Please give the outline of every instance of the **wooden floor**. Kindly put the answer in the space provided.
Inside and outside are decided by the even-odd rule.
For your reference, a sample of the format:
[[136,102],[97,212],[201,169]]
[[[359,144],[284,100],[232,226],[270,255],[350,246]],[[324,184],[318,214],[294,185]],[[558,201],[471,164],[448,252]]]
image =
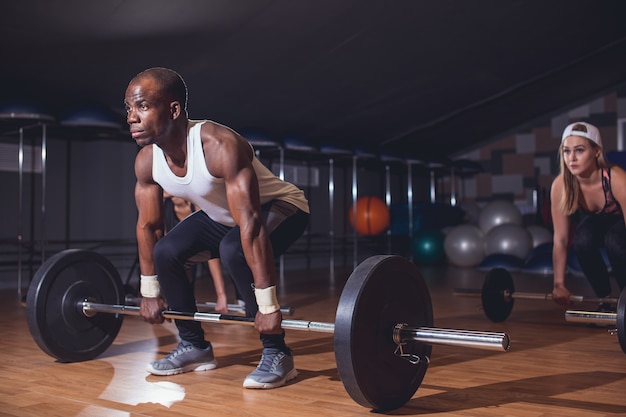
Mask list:
[[[288,331],[288,342],[294,351],[299,377],[282,388],[267,391],[245,390],[241,385],[245,376],[254,369],[260,356],[260,343],[253,327],[204,324],[215,350],[219,365],[216,370],[168,377],[150,376],[145,370],[146,363],[169,352],[178,342],[173,324],[152,326],[133,316],[126,317],[119,335],[108,350],[96,360],[77,363],[58,363],[39,349],[29,334],[24,310],[14,290],[0,293],[0,415],[5,416],[239,416],[370,416],[371,411],[355,403],[345,391],[336,369],[332,334]],[[507,353],[434,345],[430,366],[418,391],[405,406],[386,414],[426,416],[622,416],[626,415],[626,358],[616,338],[603,329],[564,322],[564,310],[549,301],[518,300],[509,319],[503,323],[493,324],[483,316],[479,299],[451,297],[454,287],[480,287],[485,273],[450,267],[430,267],[420,269],[430,288],[435,316],[435,326],[507,332],[511,338],[511,348]],[[340,292],[349,272],[336,271],[334,283],[330,282],[328,270],[316,271],[287,271],[279,296],[282,304],[296,308],[293,318],[333,322]],[[516,290],[545,292],[551,290],[551,277],[515,274]],[[212,299],[210,279],[205,277],[196,284],[206,301]],[[581,295],[591,295],[587,286],[578,278],[572,278],[572,288]]]

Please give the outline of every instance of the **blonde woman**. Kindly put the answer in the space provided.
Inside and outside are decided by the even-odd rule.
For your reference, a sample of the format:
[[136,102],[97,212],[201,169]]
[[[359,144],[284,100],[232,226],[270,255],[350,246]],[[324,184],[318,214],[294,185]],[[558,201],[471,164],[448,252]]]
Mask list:
[[[553,262],[554,276],[553,300],[557,303],[566,306],[570,304],[570,293],[565,284],[565,275],[571,219],[576,214],[582,218],[574,230],[572,243],[583,273],[593,289],[597,297],[602,298],[611,295],[611,285],[606,264],[600,250],[604,247],[620,291],[626,284],[626,232],[623,207],[626,207],[626,172],[620,167],[607,162],[598,128],[586,122],[576,122],[567,126],[562,135],[562,140],[559,150],[560,172],[553,182],[550,195],[554,234]],[[597,308],[601,311],[610,311],[613,306],[603,303]]]

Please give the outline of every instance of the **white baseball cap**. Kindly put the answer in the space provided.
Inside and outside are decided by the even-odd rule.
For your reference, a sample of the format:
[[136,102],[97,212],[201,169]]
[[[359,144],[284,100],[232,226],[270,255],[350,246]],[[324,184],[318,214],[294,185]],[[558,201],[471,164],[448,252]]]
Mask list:
[[[598,145],[598,146],[602,147],[602,143],[600,134],[598,128],[588,123],[584,122],[575,122],[567,126],[563,132],[562,137],[562,141],[571,136],[578,136],[586,138],[592,141]],[[587,129],[581,130],[579,126],[583,126]]]

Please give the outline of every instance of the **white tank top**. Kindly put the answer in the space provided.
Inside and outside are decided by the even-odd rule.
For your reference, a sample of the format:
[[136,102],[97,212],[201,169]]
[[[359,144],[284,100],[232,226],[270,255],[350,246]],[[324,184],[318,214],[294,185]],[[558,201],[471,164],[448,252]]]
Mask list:
[[[210,218],[219,223],[233,227],[235,223],[230,212],[226,198],[225,181],[221,178],[216,178],[209,173],[204,155],[201,138],[201,126],[205,121],[190,121],[187,142],[187,171],[184,177],[176,176],[169,167],[163,150],[153,143],[153,157],[152,174],[154,181],[160,185],[166,193],[186,199],[207,213]],[[273,200],[281,200],[292,204],[304,212],[309,212],[308,202],[303,192],[292,184],[281,180],[276,176],[255,157],[253,157],[252,165],[258,179],[261,205]]]

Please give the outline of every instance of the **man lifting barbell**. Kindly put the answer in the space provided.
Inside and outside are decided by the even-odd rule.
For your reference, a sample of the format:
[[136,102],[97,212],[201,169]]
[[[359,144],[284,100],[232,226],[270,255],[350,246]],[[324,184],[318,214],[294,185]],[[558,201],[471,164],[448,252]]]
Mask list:
[[[308,224],[309,208],[304,193],[292,184],[282,181],[256,159],[251,145],[241,136],[229,128],[214,122],[189,120],[187,114],[187,88],[181,76],[174,71],[163,68],[151,68],[140,73],[130,81],[125,94],[127,119],[132,137],[141,148],[135,160],[136,185],[135,196],[138,210],[137,235],[141,276],[141,316],[150,323],[163,323],[162,310],[196,311],[193,292],[183,268],[187,260],[200,261],[200,255],[219,251],[223,266],[231,276],[246,305],[246,316],[253,317],[263,345],[262,358],[256,370],[245,378],[244,388],[276,388],[297,375],[290,350],[285,343],[276,291],[274,260],[301,236]],[[158,376],[212,369],[216,364],[211,344],[206,340],[200,322],[175,320],[181,342],[169,355],[148,365],[148,371]],[[162,191],[189,200],[200,209],[163,237]]]
[[[134,78],[127,88],[126,102],[131,133],[141,147],[135,165],[137,177],[136,197],[139,214],[137,228],[143,296],[138,314],[151,323],[159,323],[166,319],[174,319],[181,339],[179,346],[162,360],[153,362],[148,369],[159,375],[215,367],[211,344],[205,341],[201,322],[254,323],[263,343],[263,353],[258,368],[243,381],[247,388],[279,387],[296,374],[290,350],[285,344],[283,328],[334,333],[334,350],[340,378],[352,398],[358,403],[376,410],[390,410],[404,405],[420,386],[430,361],[432,343],[504,351],[509,350],[510,338],[504,333],[439,328],[433,327],[433,310],[428,289],[416,266],[403,257],[387,255],[373,256],[362,263],[352,272],[341,294],[334,324],[282,319],[274,288],[276,281],[272,260],[301,235],[308,221],[308,205],[301,190],[278,179],[255,159],[250,145],[232,130],[212,122],[188,121],[185,113],[186,89],[181,77],[172,70],[149,69]],[[138,307],[121,305],[125,299],[119,274],[108,260],[93,252],[69,249],[48,258],[34,276],[28,291],[27,320],[34,340],[47,353],[63,362],[89,360],[104,352],[119,332],[122,314],[131,314]],[[230,272],[246,303],[246,318],[197,312],[193,292],[185,273],[184,264],[196,254],[218,248],[224,267]],[[184,220],[166,236],[162,236],[162,190],[189,200],[202,209]]]

